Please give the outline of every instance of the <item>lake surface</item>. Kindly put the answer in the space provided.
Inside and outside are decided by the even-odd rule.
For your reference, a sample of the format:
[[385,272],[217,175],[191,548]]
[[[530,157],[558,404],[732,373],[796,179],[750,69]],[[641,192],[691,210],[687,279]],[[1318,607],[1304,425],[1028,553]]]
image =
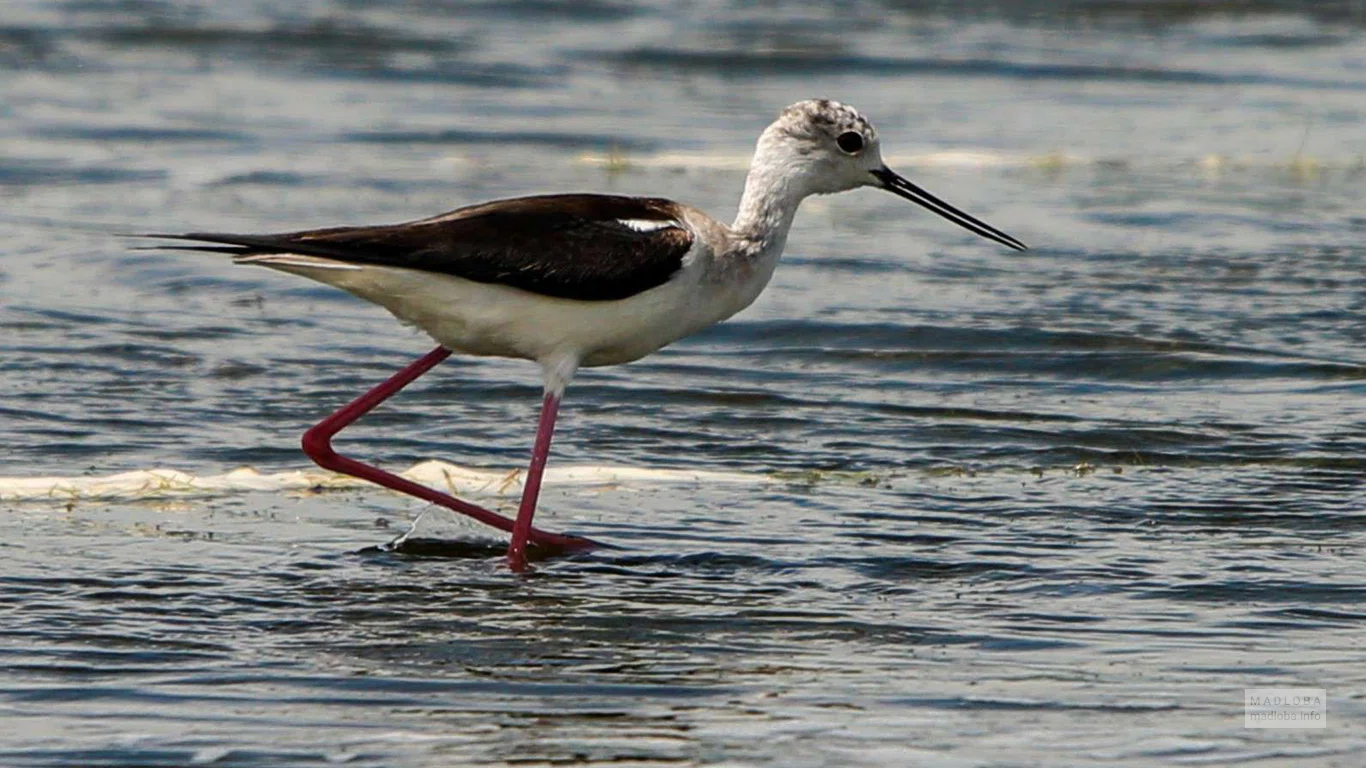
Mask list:
[[[587,3],[316,0],[302,3],[6,0],[0,19],[0,765],[11,766],[553,765],[898,766],[1359,765],[1366,742],[1366,14],[1361,3],[876,3]],[[585,371],[567,394],[551,468],[639,472],[632,480],[547,484],[539,522],[618,546],[509,573],[494,540],[381,490],[312,491],[262,483],[228,492],[18,499],[17,479],[53,476],[67,483],[162,467],[209,479],[246,465],[268,477],[309,468],[297,445],[301,430],[433,345],[380,310],[327,287],[212,256],[131,250],[126,231],[261,231],[412,219],[498,196],[583,189],[670,196],[731,218],[756,135],[785,104],[817,95],[854,103],[876,121],[889,163],[921,185],[1033,246],[1017,255],[875,190],[807,201],[768,292],[739,317],[629,366]],[[348,451],[399,470],[430,458],[500,474],[525,463],[539,405],[538,371],[524,362],[454,358],[340,438]],[[1330,715],[1324,730],[1244,729],[1243,688],[1325,687]],[[422,516],[415,535],[474,537],[478,545],[421,552],[383,547]],[[516,496],[487,486],[475,498],[510,508]]]

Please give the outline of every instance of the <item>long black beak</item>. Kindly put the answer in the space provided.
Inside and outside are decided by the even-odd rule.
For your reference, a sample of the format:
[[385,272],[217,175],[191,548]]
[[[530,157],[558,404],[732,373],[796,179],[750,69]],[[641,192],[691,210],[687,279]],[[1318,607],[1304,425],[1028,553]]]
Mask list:
[[951,206],[888,168],[884,167],[870,172],[881,182],[883,188],[897,195],[920,205],[978,235],[1019,251],[1028,250],[1027,246],[1017,239]]

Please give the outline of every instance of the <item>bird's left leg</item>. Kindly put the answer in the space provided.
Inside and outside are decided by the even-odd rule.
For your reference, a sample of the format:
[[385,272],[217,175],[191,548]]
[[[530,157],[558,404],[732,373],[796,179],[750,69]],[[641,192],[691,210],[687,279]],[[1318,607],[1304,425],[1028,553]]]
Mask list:
[[523,570],[526,564],[526,548],[529,540],[535,543],[532,521],[536,508],[544,469],[547,462],[557,415],[563,394],[579,367],[580,357],[576,354],[559,353],[540,358],[545,386],[543,401],[530,465],[528,469],[518,513],[513,526],[507,558],[512,570]]
[[548,457],[561,396],[559,392],[547,390],[544,397],[531,459],[525,480],[522,498],[511,534],[511,540],[507,556],[510,568],[522,571],[526,566],[526,549],[541,485],[542,476]]

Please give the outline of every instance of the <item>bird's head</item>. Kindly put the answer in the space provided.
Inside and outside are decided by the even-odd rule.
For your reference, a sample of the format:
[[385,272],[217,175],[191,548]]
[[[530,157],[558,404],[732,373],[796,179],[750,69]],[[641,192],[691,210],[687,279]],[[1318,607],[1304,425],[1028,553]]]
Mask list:
[[816,99],[792,103],[760,136],[754,165],[774,171],[800,195],[829,194],[870,186],[885,190],[916,203],[977,234],[1017,250],[1026,250],[1023,243],[940,200],[888,168],[882,158],[879,137],[871,122],[853,107],[833,100]]
[[871,172],[883,166],[877,134],[871,123],[854,108],[836,101],[818,99],[798,102],[786,108],[760,137],[756,162],[766,161],[783,166],[806,194],[831,194],[867,185],[872,181]]

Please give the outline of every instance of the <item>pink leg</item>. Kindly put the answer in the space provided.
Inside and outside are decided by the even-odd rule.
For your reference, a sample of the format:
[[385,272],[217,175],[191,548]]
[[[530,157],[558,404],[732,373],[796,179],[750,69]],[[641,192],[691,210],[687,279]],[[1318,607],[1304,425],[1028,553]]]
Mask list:
[[[504,531],[514,531],[514,522],[506,517],[356,460],[337,454],[330,445],[333,436],[448,357],[452,352],[444,347],[437,347],[387,380],[323,420],[304,434],[302,444],[304,452],[322,468],[357,477],[447,508]],[[522,532],[523,549],[527,542],[554,552],[585,550],[598,546],[596,542],[584,538],[550,533],[530,527],[531,514],[521,512],[518,521],[525,515],[526,525]],[[534,507],[535,496],[529,476],[527,487]],[[538,487],[540,474],[538,469],[535,474]],[[538,434],[537,445],[539,450],[540,438]],[[554,412],[550,419],[553,427]],[[524,492],[523,509],[526,505]]]
[[559,394],[547,392],[544,397],[530,465],[528,469],[518,515],[513,528],[507,558],[512,570],[523,570],[526,565],[526,548],[532,529],[532,522],[538,498],[544,468],[547,461],[560,401]]

